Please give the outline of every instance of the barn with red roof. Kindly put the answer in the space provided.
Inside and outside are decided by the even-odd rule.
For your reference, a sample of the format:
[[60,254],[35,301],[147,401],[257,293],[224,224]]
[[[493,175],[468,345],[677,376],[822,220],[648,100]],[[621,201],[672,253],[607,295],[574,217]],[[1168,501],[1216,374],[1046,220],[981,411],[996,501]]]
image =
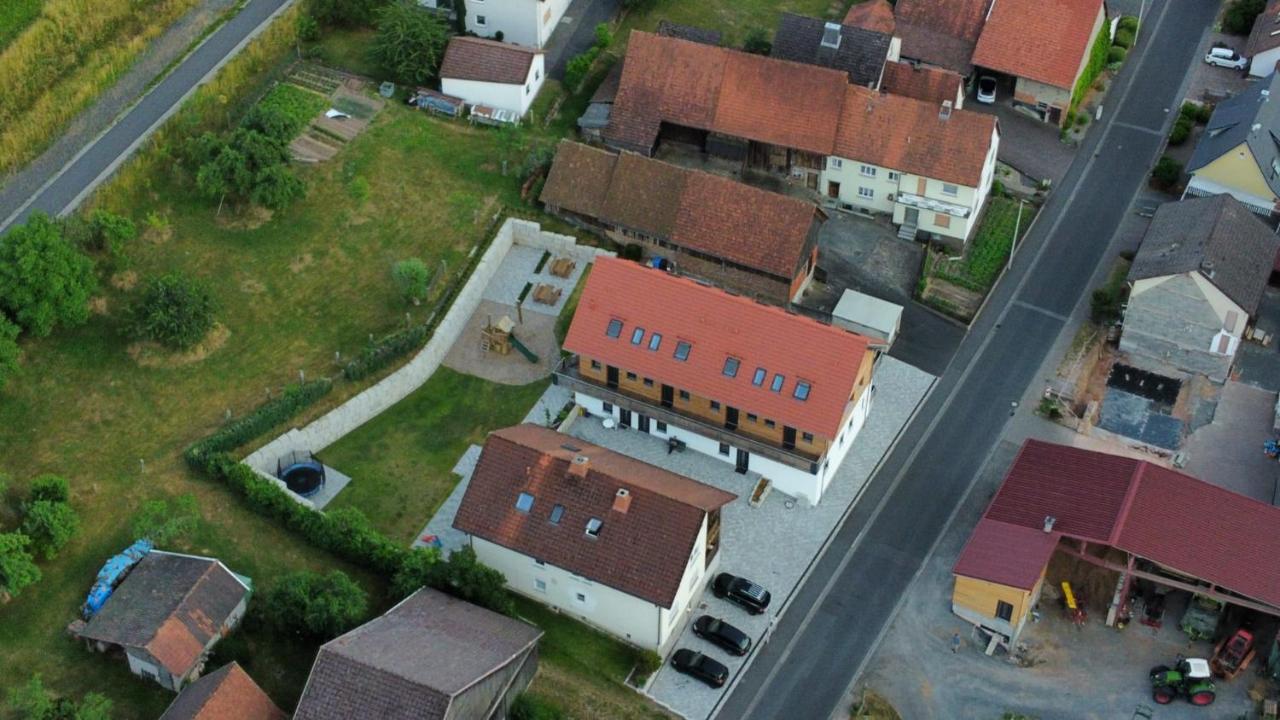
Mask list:
[[1108,601],[1107,624],[1127,616],[1130,592],[1136,582],[1195,594],[1249,610],[1280,616],[1280,534],[1267,530],[1280,527],[1280,509],[1144,460],[1030,440],[1025,444],[954,565],[953,612],[977,626],[1015,640],[1047,582],[1056,586],[1064,579],[1049,575],[1050,560],[1059,553],[1114,573],[1117,592]]
[[758,471],[783,492],[816,504],[865,421],[874,395],[873,372],[878,351],[869,338],[689,279],[620,259],[600,258],[588,278],[564,346],[572,354],[561,366],[556,380],[574,391],[579,405],[622,426],[667,439],[675,449],[687,447],[734,464],[739,472]]

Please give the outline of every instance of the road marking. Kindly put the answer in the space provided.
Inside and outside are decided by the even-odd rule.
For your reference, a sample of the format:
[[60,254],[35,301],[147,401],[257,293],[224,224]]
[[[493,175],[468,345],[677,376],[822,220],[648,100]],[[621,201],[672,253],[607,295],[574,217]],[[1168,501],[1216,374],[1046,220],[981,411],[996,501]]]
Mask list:
[[1142,132],[1159,137],[1163,137],[1163,132],[1159,130],[1124,122],[1119,122],[1117,121],[1112,123],[1113,126],[1117,126],[1126,129]]
[[[744,712],[744,717],[750,717],[759,703],[764,689],[769,686],[849,562],[869,530],[875,523],[892,495],[930,437],[996,334],[993,330],[989,330],[934,416],[882,498],[842,558],[836,571],[832,574],[796,630],[782,655],[759,686]],[[895,608],[882,626],[876,639],[864,655],[840,698],[845,697],[858,680],[870,659],[875,653],[915,582],[926,566],[959,510],[957,505],[920,565]],[[1037,247],[1029,265],[1010,296],[1018,298],[1063,221],[1090,173],[1099,155],[1089,157],[1074,187],[1065,200],[1064,208],[1049,229],[1045,241]],[[1148,56],[1149,44],[1144,46],[1137,66],[1128,78],[1118,103],[1123,107]],[[1115,121],[1109,119],[1094,148],[1104,147]],[[1155,36],[1163,23],[1169,4],[1164,4],[1152,30]],[[1016,301],[1005,304],[995,324],[1001,324]],[[975,479],[964,492],[971,492]],[[992,447],[998,446],[998,437]]]
[[1038,313],[1059,321],[1065,323],[1069,322],[1069,317],[1026,302],[1022,300],[1015,300],[1012,304],[1018,307]]

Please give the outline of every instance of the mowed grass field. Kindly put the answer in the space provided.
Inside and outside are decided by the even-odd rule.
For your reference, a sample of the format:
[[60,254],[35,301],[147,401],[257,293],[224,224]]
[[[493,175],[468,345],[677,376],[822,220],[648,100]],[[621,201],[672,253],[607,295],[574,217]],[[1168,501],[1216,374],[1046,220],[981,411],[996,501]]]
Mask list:
[[762,28],[771,38],[782,12],[789,12],[825,19],[840,19],[852,3],[847,0],[702,0],[696,3],[685,0],[650,0],[637,11],[630,13],[622,22],[622,30],[638,29],[655,32],[659,22],[664,19],[677,23],[720,31],[723,35],[722,44],[729,47],[740,47],[751,29]]
[[[127,190],[108,188],[101,203],[147,227],[147,216],[159,219],[127,252],[129,261],[106,280],[89,324],[24,344],[21,368],[0,394],[0,470],[14,477],[8,500],[11,505],[34,475],[52,471],[69,477],[84,530],[55,560],[40,563],[46,577],[0,610],[0,692],[39,671],[53,690],[70,693],[103,692],[117,704],[116,718],[155,718],[173,696],[127,673],[124,663],[91,653],[64,635],[101,563],[130,542],[129,521],[145,500],[193,493],[204,517],[192,540],[177,549],[214,555],[264,585],[290,569],[339,567],[355,573],[381,602],[382,583],[306,546],[300,539],[245,509],[243,501],[215,483],[191,474],[179,460],[184,446],[218,428],[227,410],[242,414],[304,372],[308,378],[335,373],[334,352],[356,353],[369,339],[403,325],[406,312],[421,321],[427,308],[410,308],[398,298],[389,278],[393,261],[412,256],[459,271],[470,248],[483,240],[487,218],[499,205],[519,197],[515,177],[500,175],[495,134],[389,103],[371,127],[330,162],[300,171],[309,184],[307,198],[256,227],[263,217],[215,216],[215,203],[199,197],[165,171],[133,181]],[[124,327],[134,284],[169,269],[185,272],[208,282],[221,306],[219,318],[230,334],[200,361],[174,367],[143,367],[132,358]],[[290,708],[305,680],[314,647],[299,648],[248,627],[231,649],[281,705]],[[302,423],[361,388],[342,382]],[[368,197],[352,190],[357,177],[369,183]]]

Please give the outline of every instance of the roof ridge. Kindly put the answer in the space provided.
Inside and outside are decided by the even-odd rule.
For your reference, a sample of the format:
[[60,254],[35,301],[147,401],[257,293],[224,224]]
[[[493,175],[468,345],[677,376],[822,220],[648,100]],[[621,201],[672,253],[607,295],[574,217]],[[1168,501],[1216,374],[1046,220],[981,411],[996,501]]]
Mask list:
[[1142,460],[1136,460],[1137,467],[1131,475],[1129,484],[1123,501],[1114,521],[1107,543],[1114,546],[1120,540],[1127,517],[1142,481],[1145,476],[1146,469],[1150,462]]

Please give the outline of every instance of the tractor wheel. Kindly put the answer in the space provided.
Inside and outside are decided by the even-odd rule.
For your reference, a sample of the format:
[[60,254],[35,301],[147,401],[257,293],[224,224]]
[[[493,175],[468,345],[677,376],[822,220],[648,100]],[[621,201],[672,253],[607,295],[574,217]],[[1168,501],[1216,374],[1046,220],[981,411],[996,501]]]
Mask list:
[[1191,704],[1199,706],[1206,706],[1212,704],[1216,698],[1215,692],[1207,690],[1201,690],[1203,691],[1196,692],[1189,696],[1188,700]]
[[1173,691],[1168,688],[1157,688],[1153,690],[1152,698],[1155,703],[1162,705],[1166,705],[1171,703],[1175,696]]

